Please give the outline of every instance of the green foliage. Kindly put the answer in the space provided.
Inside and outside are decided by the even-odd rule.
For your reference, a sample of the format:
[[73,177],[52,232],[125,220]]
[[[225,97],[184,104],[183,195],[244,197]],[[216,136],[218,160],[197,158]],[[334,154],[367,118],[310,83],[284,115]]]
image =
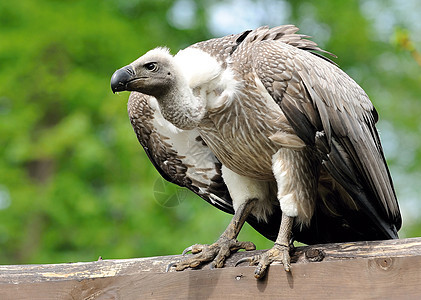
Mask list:
[[[127,117],[126,104],[128,94],[112,95],[109,85],[110,77],[114,70],[130,62],[150,48],[163,43],[175,49],[207,37],[204,28],[182,32],[166,24],[166,13],[172,1],[129,1],[117,3],[110,1],[20,1],[16,3],[5,2],[0,4],[1,39],[0,48],[0,115],[0,145],[0,189],[5,207],[0,212],[0,263],[48,263],[96,259],[100,254],[105,258],[118,258],[179,253],[185,247],[196,242],[210,242],[222,232],[229,219],[228,215],[217,211],[190,193],[187,199],[176,208],[163,208],[154,200],[153,187],[160,175],[155,171],[138,143]],[[209,213],[216,216],[208,218]]]
[[[174,1],[148,1],[144,0],[104,1],[97,0],[85,1],[22,0],[12,2],[3,0],[0,5],[0,264],[27,263],[45,263],[94,260],[100,255],[106,258],[122,258],[174,254],[194,243],[212,243],[228,224],[230,216],[217,210],[189,192],[177,207],[164,207],[155,197],[153,187],[160,178],[137,142],[126,113],[127,93],[112,95],[109,86],[110,77],[114,70],[125,65],[155,46],[166,45],[175,51],[192,43],[212,37],[206,25],[210,3],[204,0],[196,1],[196,21],[192,27],[180,30],[169,23],[167,15]],[[412,137],[419,133],[420,95],[420,68],[414,60],[415,44],[410,52],[402,43],[380,40],[373,35],[372,21],[361,13],[357,2],[324,0],[313,7],[310,1],[291,1],[291,18],[288,23],[304,24],[311,16],[317,24],[324,24],[330,29],[330,37],[323,46],[339,56],[338,62],[368,91],[379,110],[382,120],[392,123],[397,132],[407,131]],[[420,141],[412,141],[412,157],[404,165],[396,153],[389,156],[391,164],[404,173],[419,174],[421,166]],[[252,239],[260,248],[269,248],[271,244],[248,226],[239,237],[244,240]],[[414,222],[406,234],[419,236],[420,230]],[[398,134],[400,142],[410,140]],[[309,32],[317,42],[317,33]]]

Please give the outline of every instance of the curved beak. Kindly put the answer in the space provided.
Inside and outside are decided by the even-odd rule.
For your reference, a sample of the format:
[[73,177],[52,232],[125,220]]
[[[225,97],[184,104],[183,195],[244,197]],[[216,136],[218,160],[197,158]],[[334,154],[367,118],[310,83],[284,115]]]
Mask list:
[[129,65],[115,71],[111,78],[111,88],[113,92],[114,93],[122,91],[127,91],[128,89],[127,84],[134,79],[135,79],[135,72],[132,66]]

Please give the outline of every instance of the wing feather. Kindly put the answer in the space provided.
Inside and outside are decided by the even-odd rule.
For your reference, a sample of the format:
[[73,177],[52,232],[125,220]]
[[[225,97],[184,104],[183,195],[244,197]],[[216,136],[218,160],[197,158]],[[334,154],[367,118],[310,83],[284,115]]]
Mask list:
[[[298,136],[308,145],[314,147],[320,152],[325,167],[331,175],[357,202],[359,207],[372,218],[377,227],[383,231],[386,237],[397,237],[396,231],[401,227],[400,213],[392,181],[384,156],[375,124],[377,120],[377,114],[365,92],[355,82],[336,66],[310,53],[277,41],[263,41],[254,45],[253,57],[254,67],[259,77],[273,98],[280,106],[290,124]],[[276,80],[282,80],[284,90],[280,91],[276,89]],[[285,65],[277,70],[268,66],[276,63]],[[322,136],[326,144],[317,143],[318,136]],[[292,75],[283,70],[295,70]],[[284,61],[279,61],[279,57],[284,57]]]
[[222,210],[231,214],[234,212],[230,196],[221,176],[221,164],[206,145],[200,137],[199,133],[195,130],[184,131],[176,128],[162,117],[155,98],[134,91],[130,96],[128,104],[128,111],[131,122],[140,143],[154,166],[165,179],[182,187],[186,187],[194,192],[208,202]]

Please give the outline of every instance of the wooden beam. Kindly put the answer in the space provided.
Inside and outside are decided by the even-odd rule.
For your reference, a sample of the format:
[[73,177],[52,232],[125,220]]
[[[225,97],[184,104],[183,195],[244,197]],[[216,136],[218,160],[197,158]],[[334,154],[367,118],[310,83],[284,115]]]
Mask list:
[[285,272],[282,265],[275,264],[270,267],[267,276],[262,280],[256,280],[253,275],[254,267],[245,266],[233,267],[234,263],[241,258],[261,251],[239,252],[228,259],[225,268],[211,270],[205,266],[202,270],[190,270],[179,272],[172,270],[167,273],[163,272],[168,264],[181,259],[181,256],[172,256],[117,260],[104,260],[82,263],[38,265],[22,265],[0,266],[0,299],[147,299],[190,298],[268,298],[285,299],[320,298],[328,299],[377,298],[388,299],[421,298],[421,238],[319,245],[300,247],[295,250],[292,257],[293,264],[290,273]]

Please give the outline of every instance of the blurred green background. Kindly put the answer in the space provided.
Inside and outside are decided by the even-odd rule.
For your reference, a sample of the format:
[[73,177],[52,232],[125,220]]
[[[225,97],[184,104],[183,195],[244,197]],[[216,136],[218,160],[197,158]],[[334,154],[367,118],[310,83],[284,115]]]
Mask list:
[[[0,2],[0,264],[73,262],[96,260],[100,255],[104,258],[125,258],[175,254],[194,243],[212,243],[226,227],[231,218],[194,195],[162,182],[138,143],[126,114],[127,93],[112,95],[109,84],[112,73],[152,48],[161,45],[170,47],[173,53],[195,42],[264,25],[297,24],[301,33],[309,34],[324,48],[338,55],[335,61],[367,91],[380,115],[379,129],[400,202],[404,220],[401,237],[421,236],[421,135],[421,55],[421,4],[418,0],[304,1],[267,1],[235,0],[231,1],[189,0],[170,1],[110,0],[72,1],[20,0]],[[247,226],[239,239],[255,241],[258,248],[268,248],[272,244]],[[177,195],[176,201],[165,203],[160,196]]]

